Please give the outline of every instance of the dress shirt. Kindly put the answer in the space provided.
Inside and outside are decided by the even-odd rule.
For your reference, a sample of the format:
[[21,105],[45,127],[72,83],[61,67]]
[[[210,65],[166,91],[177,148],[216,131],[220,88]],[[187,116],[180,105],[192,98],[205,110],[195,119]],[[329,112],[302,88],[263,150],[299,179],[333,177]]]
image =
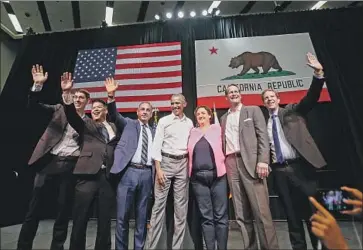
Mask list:
[[[51,149],[50,153],[54,155],[63,156],[79,156],[80,152],[79,143],[79,136],[77,132],[71,127],[69,123],[68,123],[63,133],[62,139]],[[42,90],[43,85],[42,84],[38,84],[34,83],[32,87],[31,91],[36,92],[38,92]]]
[[103,123],[103,124],[105,127],[108,133],[109,137],[109,141],[110,141],[116,136],[114,131],[109,123],[105,120]]
[[[281,123],[277,114],[278,114],[278,108],[273,114],[275,114],[276,123],[279,141],[283,157],[285,160],[294,159],[298,156],[295,150],[292,146],[287,140],[285,136],[282,128]],[[272,115],[271,113],[268,122],[267,127],[270,145],[271,145],[272,161],[274,164],[276,161],[276,157],[274,143],[272,129],[272,123],[273,123],[272,119]]]
[[[131,161],[132,163],[139,164],[141,163],[142,149],[142,142],[143,136],[142,138],[143,128],[143,124],[140,120],[139,122],[141,127],[139,135],[138,145],[135,153]],[[147,154],[148,156],[146,165],[151,166],[152,164],[151,152],[152,150],[152,134],[150,129],[148,125],[145,126],[148,137],[148,152]]]
[[226,139],[226,155],[228,155],[234,153],[240,152],[240,146],[239,139],[240,135],[239,130],[240,112],[242,107],[242,103],[240,103],[237,107],[235,111],[231,112],[233,111],[230,108],[228,111],[227,116],[225,133]]
[[152,157],[154,160],[161,161],[162,157],[161,152],[162,152],[174,155],[183,155],[188,153],[187,147],[190,131],[193,127],[192,121],[184,115],[180,118],[172,113],[172,114],[162,117],[159,121],[156,131],[152,149]]

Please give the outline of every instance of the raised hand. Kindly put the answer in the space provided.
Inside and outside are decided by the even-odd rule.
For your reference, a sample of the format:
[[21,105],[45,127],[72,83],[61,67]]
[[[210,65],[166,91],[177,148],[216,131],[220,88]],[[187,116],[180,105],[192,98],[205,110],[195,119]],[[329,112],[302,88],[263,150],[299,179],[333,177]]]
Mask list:
[[33,65],[32,68],[31,73],[32,71],[33,80],[35,84],[42,84],[46,81],[48,77],[48,73],[47,72],[43,73],[43,69],[42,65],[41,65],[35,64],[37,65]]
[[62,76],[61,77],[61,87],[63,91],[69,91],[72,87],[73,85],[72,74],[68,72],[64,72]]
[[106,90],[109,96],[114,96],[116,91],[118,87],[118,85],[116,81],[112,78],[106,78],[105,80],[105,84]]
[[315,72],[319,74],[322,73],[323,69],[323,67],[314,55],[309,52],[308,54],[307,52],[307,65],[313,69],[314,69]]

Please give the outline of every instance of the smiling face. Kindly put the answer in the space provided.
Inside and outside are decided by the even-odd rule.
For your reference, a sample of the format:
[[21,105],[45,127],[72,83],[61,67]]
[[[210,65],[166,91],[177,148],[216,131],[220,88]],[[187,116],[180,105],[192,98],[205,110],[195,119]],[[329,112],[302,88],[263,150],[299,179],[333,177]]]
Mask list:
[[262,97],[264,105],[269,111],[274,111],[279,107],[280,99],[277,93],[271,90],[268,90],[264,92]]
[[102,122],[106,120],[106,117],[107,113],[108,113],[106,104],[100,101],[97,101],[97,100],[92,103],[92,112],[91,110],[92,119],[97,122]]
[[150,119],[152,115],[152,107],[150,103],[144,102],[146,103],[141,103],[138,108],[137,113],[138,118],[142,123],[147,124]]
[[209,108],[205,106],[199,106],[201,107],[197,107],[197,108],[194,114],[195,114],[196,119],[198,123],[199,127],[207,126],[210,125],[210,121],[212,116],[212,112],[211,112],[210,108]]
[[228,102],[229,102],[231,106],[237,106],[240,102],[241,104],[241,95],[237,86],[231,85],[226,90],[226,98]]
[[183,111],[186,106],[186,104],[184,96],[180,94],[176,95],[173,95],[171,99],[171,106],[172,112],[175,116],[179,116],[183,115]]
[[80,91],[76,91],[73,97],[74,103],[76,110],[78,110],[82,112],[84,112],[84,110],[89,101],[89,97],[87,97],[86,93],[84,93]]

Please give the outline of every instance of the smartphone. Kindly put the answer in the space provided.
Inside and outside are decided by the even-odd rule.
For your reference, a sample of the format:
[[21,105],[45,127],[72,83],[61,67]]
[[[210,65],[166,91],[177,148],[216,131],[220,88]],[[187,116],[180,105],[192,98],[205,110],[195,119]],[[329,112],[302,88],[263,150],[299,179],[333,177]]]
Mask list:
[[349,205],[343,202],[344,199],[351,199],[348,193],[345,191],[338,189],[325,189],[323,190],[319,190],[318,193],[318,201],[329,211],[335,213],[335,212],[339,212],[345,210],[349,210],[353,209],[353,205]]

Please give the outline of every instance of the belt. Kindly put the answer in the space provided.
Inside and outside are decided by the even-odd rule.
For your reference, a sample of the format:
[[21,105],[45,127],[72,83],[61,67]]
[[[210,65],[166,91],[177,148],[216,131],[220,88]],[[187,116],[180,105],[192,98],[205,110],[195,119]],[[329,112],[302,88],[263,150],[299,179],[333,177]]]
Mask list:
[[131,163],[130,162],[129,167],[139,169],[145,169],[150,168],[151,170],[152,166],[144,164]]
[[228,158],[230,156],[241,157],[241,153],[239,152],[235,152],[237,153],[232,153],[227,155]]
[[171,158],[176,160],[180,160],[188,157],[188,154],[180,155],[174,155],[162,152],[161,155],[166,157]]
[[297,163],[301,161],[301,158],[296,158],[294,159],[289,159],[285,160],[281,163],[273,163],[272,162],[271,167],[286,167],[292,164],[293,164]]

